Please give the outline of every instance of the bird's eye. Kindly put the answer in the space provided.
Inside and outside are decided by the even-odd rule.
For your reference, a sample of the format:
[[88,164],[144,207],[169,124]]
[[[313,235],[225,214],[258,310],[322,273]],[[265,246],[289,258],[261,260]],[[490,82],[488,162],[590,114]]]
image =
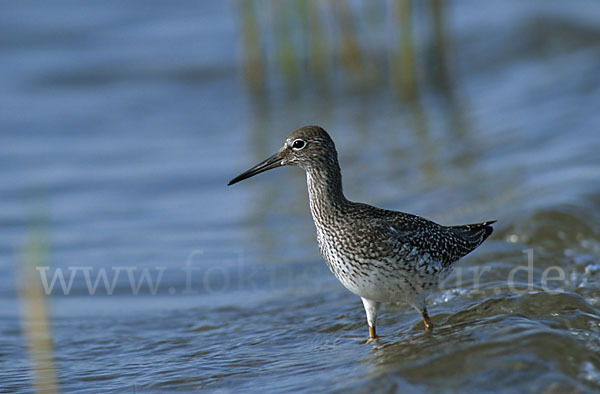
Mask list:
[[292,149],[296,151],[299,150],[303,149],[305,147],[306,143],[304,140],[300,139],[297,139],[293,141],[292,145]]

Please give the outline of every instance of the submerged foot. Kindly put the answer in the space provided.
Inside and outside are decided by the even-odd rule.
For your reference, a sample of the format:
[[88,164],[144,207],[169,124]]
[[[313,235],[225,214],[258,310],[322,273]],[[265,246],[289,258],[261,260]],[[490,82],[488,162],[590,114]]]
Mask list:
[[426,331],[429,332],[430,332],[434,329],[434,325],[431,321],[429,316],[427,312],[423,312],[422,316]]

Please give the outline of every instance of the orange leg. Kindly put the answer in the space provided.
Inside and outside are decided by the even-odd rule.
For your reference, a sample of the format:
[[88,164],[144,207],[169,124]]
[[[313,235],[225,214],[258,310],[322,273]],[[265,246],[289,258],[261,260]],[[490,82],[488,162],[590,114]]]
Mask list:
[[373,327],[369,326],[369,339],[365,341],[365,343],[369,343],[373,341],[374,339],[378,338],[376,334],[376,332],[375,327]]
[[369,327],[369,338],[365,343],[369,343],[377,337],[375,329],[377,316],[377,311],[380,304],[379,302],[374,301],[361,297],[365,310],[367,318],[367,322]]

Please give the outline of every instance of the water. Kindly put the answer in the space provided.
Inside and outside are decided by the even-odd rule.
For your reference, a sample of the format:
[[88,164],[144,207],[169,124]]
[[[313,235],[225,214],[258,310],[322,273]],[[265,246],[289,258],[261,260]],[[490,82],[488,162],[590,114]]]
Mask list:
[[[95,3],[13,3],[0,14],[0,109],[2,128],[0,134],[0,386],[3,391],[32,391],[39,376],[54,377],[61,392],[200,390],[232,391],[435,391],[573,392],[600,390],[600,155],[600,5],[581,1],[576,8],[561,2],[487,2],[476,9],[470,2],[454,2],[445,14],[450,91],[437,88],[425,55],[429,42],[422,28],[416,28],[419,97],[407,101],[380,79],[361,90],[339,78],[321,93],[305,80],[296,84],[274,76],[265,92],[254,94],[244,80],[239,3],[179,1],[168,6],[104,1]],[[286,167],[228,188],[227,180],[273,152],[290,130],[308,122],[325,126],[337,143],[348,198],[419,214],[447,224],[499,219],[493,237],[463,261],[447,286],[430,297],[430,314],[438,327],[432,335],[425,334],[418,314],[404,305],[386,307],[378,324],[379,343],[363,346],[367,331],[361,301],[335,281],[318,254],[302,171]],[[58,279],[48,297],[44,295],[43,276],[49,285],[57,271],[64,273],[66,292]],[[388,44],[385,32],[373,35],[376,51]],[[544,273],[550,289],[565,291],[553,295],[543,288]],[[276,55],[268,52],[269,67],[276,68]],[[43,336],[52,338],[45,350]]]

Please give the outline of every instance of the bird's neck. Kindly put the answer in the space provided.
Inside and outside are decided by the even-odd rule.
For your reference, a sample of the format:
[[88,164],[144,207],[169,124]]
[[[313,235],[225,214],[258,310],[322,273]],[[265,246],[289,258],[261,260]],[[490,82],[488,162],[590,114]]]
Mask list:
[[310,168],[306,170],[310,204],[312,214],[314,220],[317,225],[325,223],[329,219],[334,217],[336,212],[342,209],[348,202],[343,193],[342,185],[341,172],[337,161],[327,166],[326,170],[315,168]]

